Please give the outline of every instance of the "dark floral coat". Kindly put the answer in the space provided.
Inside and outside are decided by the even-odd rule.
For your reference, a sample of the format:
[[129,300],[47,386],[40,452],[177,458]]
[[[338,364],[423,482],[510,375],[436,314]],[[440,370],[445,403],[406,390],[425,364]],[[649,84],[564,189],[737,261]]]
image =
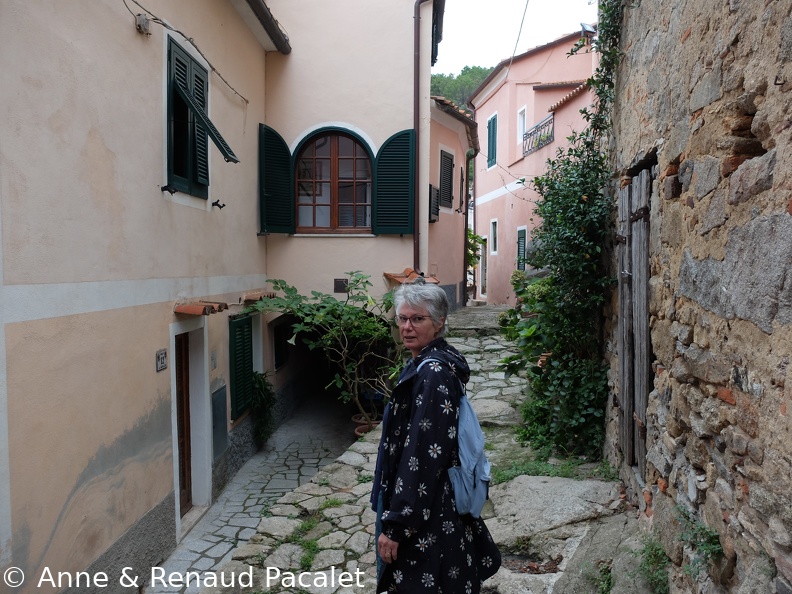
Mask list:
[[[382,494],[382,532],[399,544],[396,561],[385,566],[379,581],[377,592],[476,594],[480,591],[481,579],[492,574],[500,563],[500,557],[483,520],[457,514],[447,468],[458,463],[456,438],[462,385],[468,381],[470,372],[464,357],[441,337],[433,341],[408,363],[392,393],[387,416],[383,424],[372,503]],[[418,365],[425,359],[438,359],[424,364],[418,372]]]

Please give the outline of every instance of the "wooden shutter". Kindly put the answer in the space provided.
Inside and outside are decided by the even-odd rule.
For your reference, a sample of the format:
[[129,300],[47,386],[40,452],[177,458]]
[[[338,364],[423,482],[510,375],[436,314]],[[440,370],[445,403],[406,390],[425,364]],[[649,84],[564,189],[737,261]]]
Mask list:
[[429,223],[434,223],[439,220],[440,204],[440,193],[439,189],[431,185],[429,187]]
[[[203,137],[207,132],[226,160],[237,163],[240,161],[233,152],[228,144],[206,114],[205,108],[201,105],[201,101],[193,94],[196,87],[194,86],[192,92],[186,89],[182,85],[177,84],[176,89],[188,105],[196,121],[195,124],[204,130]],[[208,84],[204,78],[204,85],[199,85],[200,91],[203,95],[202,101],[205,105],[205,100]],[[201,80],[201,74],[196,74],[197,66],[193,63],[193,81]]]
[[264,124],[259,125],[259,170],[261,231],[265,233],[295,233],[295,202],[294,198],[295,184],[292,168],[290,151],[286,143],[278,133]]
[[252,331],[252,318],[248,315],[244,315],[229,319],[230,376],[231,412],[232,421],[238,418],[252,405],[254,384],[253,378]]
[[497,161],[497,114],[488,120],[488,149],[487,164],[489,168],[495,165]]
[[525,264],[526,250],[526,237],[527,233],[526,229],[518,229],[517,234],[517,269],[524,271],[526,263]]
[[439,194],[440,206],[449,207],[453,207],[453,183],[454,161],[453,155],[441,150],[440,155],[440,175]]
[[[209,185],[208,146],[208,142],[207,131],[205,130],[198,117],[193,117],[193,133],[195,141],[195,166],[194,171],[195,181],[204,185]],[[208,83],[206,73],[201,71],[193,64],[192,82],[192,86],[188,88],[192,93],[198,108],[193,110],[206,112]],[[178,85],[180,89],[182,85]]]
[[405,130],[392,136],[383,144],[376,159],[375,172],[376,170],[373,207],[374,211],[372,230],[374,234],[412,234],[414,217],[414,187],[415,173],[414,154],[415,136],[413,130]]

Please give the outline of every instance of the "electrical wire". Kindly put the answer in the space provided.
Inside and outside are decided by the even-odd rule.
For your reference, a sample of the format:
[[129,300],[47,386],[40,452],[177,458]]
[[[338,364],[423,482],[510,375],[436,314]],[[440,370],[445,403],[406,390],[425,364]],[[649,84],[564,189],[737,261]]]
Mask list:
[[[229,89],[243,100],[247,106],[250,103],[249,100],[239,93],[222,75],[212,64],[200,49],[192,38],[188,36],[181,31],[173,27],[140,4],[137,0],[130,0],[141,9],[150,17],[152,21],[173,32],[177,33],[190,43],[206,62],[209,67],[223,82]],[[121,0],[127,9],[133,17],[137,16],[129,7],[126,0]]]
[[525,6],[516,42],[508,65],[506,74],[508,75],[510,69],[515,55],[516,55],[518,45],[520,40],[521,34],[523,28],[528,6],[529,0],[526,0]]

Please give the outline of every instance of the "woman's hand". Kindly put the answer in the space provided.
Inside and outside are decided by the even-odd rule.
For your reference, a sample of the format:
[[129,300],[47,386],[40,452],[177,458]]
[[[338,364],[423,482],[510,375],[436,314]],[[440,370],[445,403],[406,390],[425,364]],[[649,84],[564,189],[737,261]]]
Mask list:
[[397,550],[399,543],[389,538],[383,534],[380,534],[377,545],[380,558],[386,563],[391,563],[397,559]]

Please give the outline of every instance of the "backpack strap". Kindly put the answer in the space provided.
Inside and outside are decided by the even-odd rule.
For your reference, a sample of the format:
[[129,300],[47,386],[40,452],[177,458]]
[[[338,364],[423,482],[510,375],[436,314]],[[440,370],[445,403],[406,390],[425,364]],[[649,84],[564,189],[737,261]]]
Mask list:
[[[435,362],[441,364],[445,363],[447,366],[448,364],[443,361],[439,359],[431,358],[427,358],[422,361],[416,368],[416,374],[426,363]],[[461,397],[466,397],[466,386],[457,375],[452,372],[452,374],[456,379],[460,387],[461,391]]]

